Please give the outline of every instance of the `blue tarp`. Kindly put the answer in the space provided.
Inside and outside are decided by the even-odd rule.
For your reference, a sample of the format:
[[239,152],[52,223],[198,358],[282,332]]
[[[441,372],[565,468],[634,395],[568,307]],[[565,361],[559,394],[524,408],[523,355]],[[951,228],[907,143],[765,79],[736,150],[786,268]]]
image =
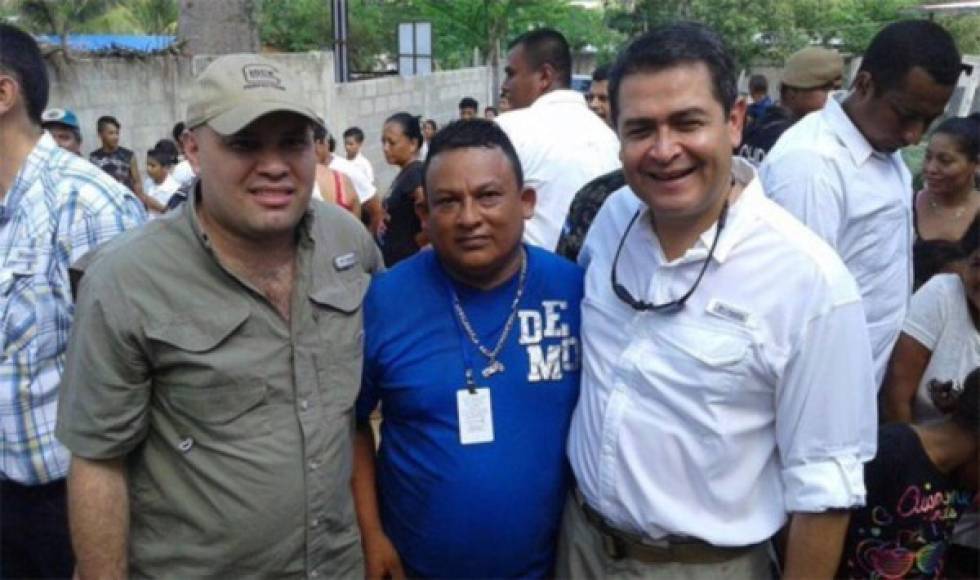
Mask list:
[[[176,42],[176,37],[167,35],[129,35],[107,34],[103,35],[83,34],[69,34],[68,39],[69,50],[83,52],[106,52],[120,50],[135,52],[150,53],[167,49]],[[55,35],[40,35],[36,37],[41,44],[60,45],[60,37]]]

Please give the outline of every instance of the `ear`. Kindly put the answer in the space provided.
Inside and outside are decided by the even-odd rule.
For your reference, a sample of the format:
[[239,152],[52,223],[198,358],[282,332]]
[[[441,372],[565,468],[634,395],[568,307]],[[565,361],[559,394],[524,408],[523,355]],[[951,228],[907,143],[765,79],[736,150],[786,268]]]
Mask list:
[[537,72],[539,94],[543,94],[555,86],[555,83],[557,79],[557,75],[555,69],[550,64],[544,63]]
[[16,105],[18,101],[19,87],[18,83],[9,75],[0,74],[0,116],[4,115],[13,109]]
[[199,135],[194,131],[188,130],[183,133],[182,139],[185,156],[189,162],[195,174],[200,176],[200,150]]
[[747,101],[743,98],[739,98],[732,107],[727,120],[729,135],[733,149],[740,145],[747,109]]
[[533,216],[536,203],[536,193],[535,189],[528,187],[524,187],[521,192],[522,214],[525,220],[529,219]]
[[868,71],[859,71],[852,83],[852,91],[863,98],[874,94],[873,93],[875,88],[873,79]]

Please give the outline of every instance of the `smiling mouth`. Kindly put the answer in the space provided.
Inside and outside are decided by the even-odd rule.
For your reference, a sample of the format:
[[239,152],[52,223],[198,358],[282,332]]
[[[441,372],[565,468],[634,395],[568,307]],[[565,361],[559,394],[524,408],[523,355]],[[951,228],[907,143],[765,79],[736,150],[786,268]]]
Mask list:
[[672,171],[648,172],[648,176],[656,181],[667,182],[677,181],[686,177],[694,173],[697,168],[695,166],[687,169]]

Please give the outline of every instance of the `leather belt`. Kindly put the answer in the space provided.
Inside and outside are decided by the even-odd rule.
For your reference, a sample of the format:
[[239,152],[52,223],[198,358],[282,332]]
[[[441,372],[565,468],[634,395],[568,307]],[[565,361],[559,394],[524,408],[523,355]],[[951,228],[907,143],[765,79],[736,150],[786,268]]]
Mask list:
[[583,511],[589,524],[601,535],[604,550],[609,557],[616,560],[627,558],[647,563],[666,563],[709,564],[726,562],[748,553],[757,548],[759,544],[737,547],[719,547],[694,538],[672,536],[656,541],[645,540],[641,536],[618,530],[610,526],[601,515],[587,504],[579,489],[574,489],[574,498]]

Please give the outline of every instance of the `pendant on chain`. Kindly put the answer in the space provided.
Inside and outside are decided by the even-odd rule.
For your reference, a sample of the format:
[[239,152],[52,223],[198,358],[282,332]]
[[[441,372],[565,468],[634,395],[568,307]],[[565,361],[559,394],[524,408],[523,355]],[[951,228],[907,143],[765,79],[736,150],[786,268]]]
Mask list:
[[506,369],[503,364],[496,360],[491,360],[488,366],[483,369],[481,373],[484,378],[488,378],[495,374],[502,372]]

